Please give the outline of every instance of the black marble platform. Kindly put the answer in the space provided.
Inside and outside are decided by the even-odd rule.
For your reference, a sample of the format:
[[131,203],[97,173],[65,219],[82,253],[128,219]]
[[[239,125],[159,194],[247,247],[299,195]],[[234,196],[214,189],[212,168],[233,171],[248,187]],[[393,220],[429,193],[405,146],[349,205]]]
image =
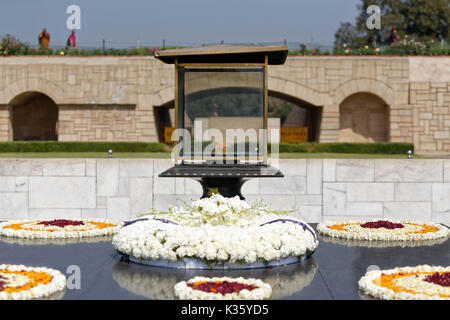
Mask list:
[[283,174],[277,169],[268,165],[256,164],[252,165],[226,164],[179,164],[166,170],[159,175],[159,177],[186,177],[197,178],[205,177],[226,178],[230,177],[235,178],[250,178],[273,177],[283,177]]
[[65,273],[69,265],[79,265],[81,272],[81,289],[67,289],[62,299],[173,299],[173,286],[176,282],[188,279],[197,275],[212,276],[239,276],[260,278],[272,284],[274,299],[366,299],[359,292],[357,282],[365,273],[369,266],[377,266],[382,269],[392,268],[398,266],[412,266],[423,264],[450,266],[450,243],[449,239],[414,247],[404,247],[398,246],[381,248],[377,247],[368,248],[358,243],[337,243],[328,238],[324,239],[319,236],[319,246],[313,256],[303,263],[268,269],[238,270],[223,271],[215,270],[187,270],[165,269],[140,265],[120,260],[120,256],[115,254],[110,241],[92,242],[84,242],[69,244],[33,244],[8,240],[0,237],[0,264],[24,264],[28,266],[43,266],[57,269]]
[[158,177],[168,177],[166,178],[181,177],[192,178],[196,180],[201,184],[203,191],[201,198],[209,197],[213,193],[218,193],[226,197],[231,197],[238,196],[242,200],[246,200],[241,192],[241,188],[244,183],[250,179],[255,178],[280,178],[285,176],[277,169],[269,165],[259,164],[219,164],[214,162],[207,164],[185,164],[187,163],[178,164],[162,172]]

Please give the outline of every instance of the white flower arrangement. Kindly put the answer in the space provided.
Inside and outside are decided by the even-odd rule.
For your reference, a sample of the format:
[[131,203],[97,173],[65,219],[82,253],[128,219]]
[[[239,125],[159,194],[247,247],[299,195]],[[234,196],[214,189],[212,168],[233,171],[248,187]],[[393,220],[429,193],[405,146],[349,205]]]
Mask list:
[[[443,238],[447,238],[450,234],[450,230],[442,224],[432,223],[404,221],[396,221],[388,219],[381,219],[384,221],[403,225],[403,228],[388,229],[384,228],[367,228],[361,227],[361,224],[371,222],[375,222],[380,219],[375,220],[353,221],[329,221],[318,224],[316,230],[321,234],[335,238],[341,238],[354,240],[385,241],[414,241],[431,240]],[[333,229],[334,226],[342,226],[341,231],[335,228]],[[427,227],[431,227],[430,231],[424,232]]]
[[163,219],[173,221],[179,224],[190,226],[217,225],[248,225],[248,219],[252,220],[255,218],[271,214],[275,217],[285,215],[293,210],[273,210],[267,205],[261,202],[255,202],[252,206],[242,200],[237,196],[230,198],[224,197],[219,194],[215,194],[210,197],[194,201],[190,203],[185,202],[184,206],[176,207],[170,206],[168,212],[151,210],[148,214],[142,215],[142,217],[150,217]]
[[[0,289],[0,300],[25,300],[45,298],[55,296],[60,292],[64,290],[66,286],[66,278],[60,271],[53,269],[42,267],[27,267],[23,265],[12,265],[2,264],[0,267],[0,279],[3,283],[2,286],[3,290]],[[33,279],[33,274],[37,274],[41,274],[43,273],[50,277],[50,282],[46,283],[39,283],[39,280]],[[13,292],[4,291],[8,288],[14,288]],[[24,286],[23,290],[19,289]]]
[[379,241],[369,241],[365,240],[344,238],[332,237],[325,235],[320,234],[319,239],[323,241],[323,242],[336,244],[344,246],[353,247],[378,248],[400,247],[404,248],[407,247],[411,247],[432,246],[444,243],[448,238],[441,238],[429,240],[402,241],[401,240]]
[[[52,221],[52,219],[32,220],[26,219],[9,221],[0,223],[0,236],[19,238],[36,239],[53,239],[76,238],[90,237],[105,236],[115,234],[123,224],[123,222],[110,221],[103,219],[88,219],[63,219],[70,221],[83,222],[83,225],[69,225],[62,227],[40,224],[41,222]],[[104,227],[99,227],[97,223],[109,225]]]
[[69,238],[28,238],[8,237],[4,236],[0,237],[0,242],[11,244],[16,244],[24,246],[43,245],[60,245],[62,246],[70,244],[83,243],[112,242],[113,234],[107,234],[109,235],[97,236],[88,236],[76,238],[73,237]]
[[[248,279],[243,278],[217,277],[210,278],[198,276],[187,281],[183,281],[176,284],[174,287],[175,296],[182,300],[260,300],[269,299],[272,293],[272,289],[270,285],[261,280],[252,278]],[[207,292],[193,288],[187,285],[199,282],[222,282],[224,281],[240,283],[257,287],[251,290],[244,289],[238,292],[223,294],[221,293]]]
[[[137,268],[131,264],[118,261],[114,266],[112,273],[113,279],[117,282],[119,286],[135,294],[143,296],[150,299],[163,300],[171,300],[175,299],[174,288],[175,284],[183,280],[198,274],[199,270],[191,270],[187,269],[183,270],[156,268]],[[298,264],[294,264],[281,268],[271,269],[268,273],[266,269],[257,269],[252,271],[252,277],[258,278],[272,287],[272,294],[271,299],[278,299],[290,296],[308,286],[312,281],[318,268],[317,264],[311,259],[306,263]],[[214,272],[214,276],[220,276],[225,274],[230,277],[244,277],[248,274],[248,270],[228,270],[222,272]],[[210,275],[210,270],[201,271],[203,276]]]
[[278,213],[260,206],[256,207],[251,207],[237,197],[229,199],[219,195],[215,195],[210,198],[195,201],[190,208],[172,208],[169,213],[153,213],[140,219],[125,224],[113,239],[113,245],[118,252],[140,260],[164,261],[175,262],[191,258],[195,258],[207,263],[251,264],[257,262],[267,262],[310,255],[318,245],[318,241],[312,228],[304,222],[283,213]]
[[[359,288],[363,293],[379,299],[390,300],[450,300],[450,287],[443,286],[430,282],[424,281],[424,278],[436,272],[450,272],[450,267],[432,266],[424,265],[413,267],[401,267],[385,270],[375,270],[367,272],[358,282]],[[396,275],[392,281],[395,286],[395,290],[389,286],[385,286],[379,281],[380,277],[389,277],[389,275]]]

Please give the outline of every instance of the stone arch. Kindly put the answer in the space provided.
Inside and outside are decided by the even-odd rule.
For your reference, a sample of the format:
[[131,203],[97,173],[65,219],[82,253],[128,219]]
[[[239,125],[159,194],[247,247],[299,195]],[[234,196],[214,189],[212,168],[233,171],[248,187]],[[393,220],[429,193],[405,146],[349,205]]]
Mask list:
[[380,97],[371,93],[365,92],[357,92],[344,99],[339,106],[339,142],[377,142],[388,141],[389,137],[389,105]]
[[10,120],[12,132],[11,138],[16,141],[27,140],[58,140],[57,127],[59,107],[49,96],[43,93],[35,91],[28,91],[20,94],[13,98],[9,104],[10,116]]
[[392,105],[394,104],[394,90],[381,81],[376,80],[367,78],[363,78],[359,79],[354,79],[346,82],[339,86],[335,91],[334,97],[334,101],[335,105],[339,105],[348,97],[356,93],[365,92],[373,94],[379,97],[387,103],[387,104]]
[[[317,141],[319,137],[319,133],[322,114],[322,106],[314,105],[302,99],[280,92],[269,90],[269,117],[275,113],[279,113],[275,108],[278,104],[287,102],[292,106],[286,118],[281,124],[281,129],[286,128],[293,128],[306,127],[308,132],[307,139],[309,141]],[[282,132],[281,138],[282,142],[284,137]]]
[[[322,111],[322,106],[314,105],[304,99],[269,89],[269,109],[273,99],[280,100],[291,103],[294,107],[288,116],[288,123],[284,126],[289,127],[308,127],[308,141],[318,141]],[[154,94],[153,99],[153,112],[155,119],[155,125],[159,140],[163,142],[164,130],[165,126],[174,126],[174,94],[170,95],[169,92],[173,92],[174,86],[169,89],[164,89]],[[219,93],[239,91],[240,87],[225,87],[203,90],[198,92],[192,93],[193,96],[200,97],[213,93]],[[251,87],[248,92],[252,92]]]
[[11,83],[7,85],[0,91],[0,95],[3,95],[3,97],[0,96],[0,104],[2,100],[7,104],[22,93],[27,92],[39,92],[53,98],[51,99],[57,104],[63,103],[64,94],[64,90],[59,86],[52,81],[45,79],[37,77],[33,77],[31,78],[26,78],[20,79]]
[[[286,96],[301,100],[315,106],[321,106],[332,103],[329,94],[318,92],[302,84],[284,79],[279,77],[269,76],[268,83],[268,89],[273,92],[277,92]],[[156,92],[152,96],[152,101],[154,106],[161,106],[170,103],[174,98],[174,85],[170,85]]]
[[153,106],[161,106],[166,105],[172,102],[175,98],[175,88],[173,84],[169,86],[156,92],[151,95],[151,99]]
[[269,91],[278,92],[287,96],[294,97],[301,100],[316,106],[323,106],[330,103],[329,94],[319,92],[312,89],[300,83],[295,82],[287,80],[283,78],[273,76],[269,76],[268,83],[268,87]]

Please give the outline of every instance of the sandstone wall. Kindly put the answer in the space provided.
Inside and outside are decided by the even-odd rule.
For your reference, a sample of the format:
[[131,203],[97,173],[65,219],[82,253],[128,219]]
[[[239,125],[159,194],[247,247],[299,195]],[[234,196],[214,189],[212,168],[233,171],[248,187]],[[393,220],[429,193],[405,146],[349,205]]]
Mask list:
[[[158,141],[153,108],[171,102],[174,97],[174,77],[173,66],[164,64],[151,57],[5,57],[0,59],[0,140],[5,141],[12,139],[9,105],[14,98],[22,93],[32,91],[44,93],[60,106],[60,121],[59,128],[61,140],[123,140]],[[413,142],[418,152],[448,153],[450,149],[450,58],[442,57],[331,57],[288,57],[284,66],[271,66],[269,72],[269,90],[286,98],[299,100],[323,108],[320,126],[319,140],[323,142],[339,141],[340,119],[340,106],[345,99],[356,93],[368,93],[381,98],[388,107],[387,137],[390,141]],[[130,123],[124,124],[121,119],[131,119]]]
[[[122,106],[116,105],[108,106],[96,105],[92,106],[60,105],[59,114],[58,130],[59,134],[59,141],[140,141],[139,131],[143,131],[137,128],[138,119],[136,115],[136,108],[134,105],[128,106]],[[151,137],[153,131],[149,132],[148,127],[145,132]]]

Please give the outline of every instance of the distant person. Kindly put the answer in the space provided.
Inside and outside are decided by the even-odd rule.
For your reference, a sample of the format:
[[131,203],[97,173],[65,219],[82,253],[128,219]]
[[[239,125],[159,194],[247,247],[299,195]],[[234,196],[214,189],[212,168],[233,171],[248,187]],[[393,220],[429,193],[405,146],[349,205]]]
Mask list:
[[46,28],[43,28],[42,32],[40,33],[38,37],[39,43],[39,47],[42,49],[48,50],[49,47],[50,35],[47,31]]
[[66,49],[69,49],[76,48],[76,41],[75,34],[75,30],[72,30],[70,36],[68,38],[66,46]]
[[390,37],[389,42],[390,40],[390,45],[392,45],[396,43],[396,41],[401,37],[397,35],[397,32],[396,28],[392,28],[391,30]]

